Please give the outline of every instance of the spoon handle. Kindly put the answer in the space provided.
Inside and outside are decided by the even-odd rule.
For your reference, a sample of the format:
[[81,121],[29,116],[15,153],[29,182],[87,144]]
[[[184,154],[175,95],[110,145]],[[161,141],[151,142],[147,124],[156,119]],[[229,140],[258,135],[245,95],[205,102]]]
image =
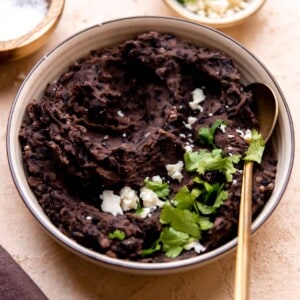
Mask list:
[[241,196],[239,217],[238,230],[238,238],[237,253],[236,262],[235,279],[234,300],[244,300],[248,299],[249,289],[249,263],[250,241],[251,230],[252,212],[252,188],[253,166],[253,161],[246,161],[244,165],[242,184]]

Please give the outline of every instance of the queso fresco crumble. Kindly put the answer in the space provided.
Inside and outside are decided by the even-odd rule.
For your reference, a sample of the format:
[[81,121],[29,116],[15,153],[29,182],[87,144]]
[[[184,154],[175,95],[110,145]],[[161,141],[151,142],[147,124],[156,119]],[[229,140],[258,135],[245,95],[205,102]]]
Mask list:
[[184,7],[198,15],[202,17],[217,18],[221,18],[230,16],[237,12],[246,8],[248,4],[247,1],[241,0],[177,0],[184,5]]

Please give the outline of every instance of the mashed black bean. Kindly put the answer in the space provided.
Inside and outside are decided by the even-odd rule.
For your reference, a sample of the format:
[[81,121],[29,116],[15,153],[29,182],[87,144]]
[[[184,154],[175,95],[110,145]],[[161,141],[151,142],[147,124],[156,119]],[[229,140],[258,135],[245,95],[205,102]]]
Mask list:
[[[192,45],[180,40],[173,35],[150,32],[138,36],[117,46],[93,51],[87,56],[77,61],[54,83],[49,83],[41,99],[34,99],[28,106],[20,132],[24,163],[28,172],[28,182],[43,209],[53,223],[65,234],[84,246],[113,257],[142,261],[165,261],[169,259],[159,252],[147,259],[142,256],[142,250],[150,247],[160,234],[162,227],[159,221],[160,207],[144,219],[133,211],[116,216],[102,211],[99,195],[105,190],[119,191],[125,185],[137,190],[143,186],[145,178],[159,175],[168,180],[173,194],[183,185],[191,185],[192,176],[183,170],[183,181],[174,180],[167,175],[166,165],[181,162],[188,145],[194,151],[204,148],[196,142],[198,129],[211,126],[217,119],[226,121],[226,133],[218,129],[213,142],[227,154],[244,154],[249,145],[236,129],[244,130],[258,127],[254,112],[255,104],[251,93],[245,91],[240,82],[240,74],[231,58],[221,52]],[[237,171],[232,182],[225,185],[229,196],[212,220],[214,226],[202,236],[201,243],[208,251],[236,236],[242,173]],[[253,217],[260,211],[273,189],[276,170],[276,159],[271,145],[267,145],[262,164],[255,167],[253,194]],[[205,92],[205,100],[198,109],[191,109],[192,94],[197,88]],[[212,182],[223,180],[215,170],[204,174],[205,181]],[[126,232],[123,240],[109,238],[109,233],[116,229]],[[198,255],[192,250],[183,252],[178,259]],[[192,124],[187,122],[191,116],[194,120]],[[242,163],[237,167],[242,170]]]

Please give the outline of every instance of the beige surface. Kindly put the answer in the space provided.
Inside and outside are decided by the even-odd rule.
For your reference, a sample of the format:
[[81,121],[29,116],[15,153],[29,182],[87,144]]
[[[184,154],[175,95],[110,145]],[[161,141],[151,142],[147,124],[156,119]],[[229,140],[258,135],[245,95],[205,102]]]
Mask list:
[[[130,275],[114,272],[98,267],[75,256],[60,246],[45,233],[28,211],[19,196],[10,177],[6,156],[5,145],[6,122],[11,104],[24,76],[44,54],[68,36],[90,25],[112,19],[136,15],[157,15],[174,16],[161,0],[112,0],[108,1],[90,0],[66,0],[66,6],[60,23],[46,46],[34,55],[18,62],[0,64],[0,193],[0,242],[33,279],[50,299],[198,299],[232,299],[235,255],[231,254],[216,262],[202,268],[179,274],[153,277]],[[286,192],[280,204],[266,224],[252,238],[250,299],[300,299],[300,205],[298,201],[300,173],[299,166],[299,145],[296,140],[296,153],[294,170]],[[299,60],[300,46],[300,0],[268,0],[258,15],[244,25],[225,31],[244,45],[263,61],[280,84],[290,107],[294,120],[296,138],[300,130],[300,103],[298,99],[300,94],[300,64]]]

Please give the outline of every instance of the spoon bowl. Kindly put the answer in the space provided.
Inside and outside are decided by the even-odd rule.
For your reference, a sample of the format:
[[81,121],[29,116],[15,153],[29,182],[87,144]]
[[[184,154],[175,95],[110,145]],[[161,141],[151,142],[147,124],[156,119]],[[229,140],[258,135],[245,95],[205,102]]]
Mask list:
[[268,141],[275,127],[278,115],[278,102],[276,97],[274,93],[270,87],[264,84],[260,83],[252,83],[246,87],[246,90],[251,90],[253,94],[255,101],[256,109],[255,113],[259,123],[259,131],[261,134],[265,143]]
[[[237,255],[236,260],[235,283],[235,300],[244,300],[248,299],[249,287],[249,262],[250,242],[252,215],[252,185],[253,169],[254,161],[245,161],[243,173],[239,218],[238,231]],[[278,115],[278,101],[271,88],[264,84],[260,83],[252,83],[246,87],[246,90],[252,91],[255,102],[256,109],[255,113],[259,123],[259,130],[265,143],[268,141],[274,129]]]

